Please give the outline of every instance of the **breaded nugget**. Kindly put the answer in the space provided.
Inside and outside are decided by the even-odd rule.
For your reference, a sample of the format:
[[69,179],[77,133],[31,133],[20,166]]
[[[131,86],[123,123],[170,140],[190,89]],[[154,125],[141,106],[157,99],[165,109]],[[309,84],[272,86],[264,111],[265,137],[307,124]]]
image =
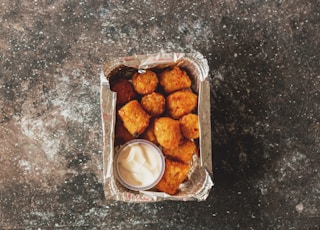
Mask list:
[[189,77],[185,71],[181,70],[178,66],[175,66],[171,69],[169,69],[164,71],[159,74],[159,80],[160,84],[164,89],[165,92],[169,94],[178,90],[191,87],[191,81]]
[[139,73],[139,72],[134,73],[132,79],[132,83],[136,92],[142,95],[148,94],[154,92],[159,82],[157,75],[153,72],[149,70],[147,70],[143,73]]
[[137,100],[132,100],[123,106],[118,110],[118,114],[123,123],[124,127],[128,130],[131,135],[135,137],[139,136],[147,128],[149,124],[150,116],[144,110],[140,104]]
[[158,143],[156,137],[154,133],[154,120],[150,120],[149,126],[147,128],[144,132],[141,137],[146,140],[150,141],[155,144],[158,145]]
[[159,144],[163,147],[168,149],[172,149],[177,147],[182,137],[180,130],[180,126],[179,121],[173,119],[169,117],[160,117],[162,118],[158,118],[155,120],[154,129],[154,133]]
[[135,98],[136,98],[137,95],[132,84],[127,80],[123,79],[120,78],[120,79],[115,80],[110,83],[110,87],[112,91],[117,92],[117,102],[116,100],[117,105],[122,105]]
[[164,112],[165,108],[165,97],[161,94],[156,92],[152,92],[151,94],[144,95],[141,100],[141,104],[142,106],[145,110],[147,112],[152,116],[156,116],[160,115]]
[[115,144],[118,145],[124,144],[124,143],[129,141],[133,139],[135,139],[134,138],[123,125],[121,121],[117,121],[116,123],[115,134]]
[[166,107],[169,113],[174,119],[178,119],[184,115],[185,115],[191,112],[196,108],[198,96],[195,94],[190,90],[180,90],[169,95],[166,99]]
[[185,115],[183,116],[179,119],[180,123],[181,132],[184,137],[190,139],[194,139],[199,138],[199,121],[198,116],[199,115],[190,113],[190,114]]
[[169,149],[163,148],[162,151],[165,156],[172,158],[174,158],[181,162],[186,163],[186,164],[190,162],[194,153],[196,153],[196,146],[194,142],[188,139],[184,139],[179,145],[179,146],[173,149]]
[[171,195],[172,195],[176,194],[178,190],[180,185],[186,178],[190,169],[190,166],[191,165],[173,161],[166,159],[165,162],[166,163],[165,167],[165,171],[163,176],[159,183],[156,186],[157,189],[163,192],[165,192]]

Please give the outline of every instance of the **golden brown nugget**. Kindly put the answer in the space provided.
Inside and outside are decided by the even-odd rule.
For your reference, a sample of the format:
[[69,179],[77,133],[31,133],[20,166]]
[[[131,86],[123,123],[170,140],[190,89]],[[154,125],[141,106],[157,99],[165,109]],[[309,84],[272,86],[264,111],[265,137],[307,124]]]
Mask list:
[[115,80],[110,83],[110,87],[112,91],[117,92],[117,102],[116,100],[117,105],[122,105],[126,103],[135,98],[136,98],[137,95],[132,84],[127,80],[123,79],[118,79],[116,80]]
[[157,189],[163,192],[165,192],[171,195],[172,195],[176,194],[178,190],[180,185],[186,178],[190,169],[190,165],[178,162],[173,161],[166,159],[165,162],[166,163],[165,167],[165,171],[163,176],[159,183],[156,186]]
[[155,92],[150,93],[152,94],[148,94],[142,97],[141,102],[142,107],[144,108],[146,112],[147,112],[152,116],[158,116],[162,114],[164,112],[165,108],[165,98],[162,94]]
[[174,119],[178,119],[184,115],[185,115],[191,112],[196,108],[197,104],[198,96],[195,94],[190,90],[180,90],[169,95],[166,99],[166,107],[169,113]]
[[177,147],[182,137],[180,130],[180,126],[179,121],[173,119],[169,117],[160,117],[162,118],[158,118],[155,120],[154,129],[154,133],[159,144],[163,147],[168,149],[172,149]]
[[185,71],[181,70],[178,66],[175,66],[171,69],[169,69],[164,71],[159,74],[159,81],[165,92],[169,94],[178,90],[191,87],[191,81],[189,77]]
[[129,132],[132,136],[137,137],[144,132],[144,130],[148,127],[149,123],[150,117],[144,110],[140,104],[137,100],[132,100],[123,106],[118,110],[118,114],[123,123],[124,126]]
[[125,143],[133,139],[135,139],[134,138],[123,125],[121,121],[117,121],[116,123],[115,136],[115,143],[116,145],[120,145]]
[[181,132],[184,137],[190,139],[195,139],[199,138],[199,121],[198,116],[199,115],[190,113],[191,114],[189,114],[183,116],[179,119],[180,123]]
[[184,139],[179,145],[179,146],[173,149],[167,149],[163,148],[162,151],[165,156],[177,159],[177,160],[187,164],[191,161],[193,154],[196,153],[196,146],[194,142],[190,140],[186,139]]
[[147,70],[143,73],[139,73],[139,72],[134,73],[132,79],[132,83],[136,92],[142,95],[148,94],[154,92],[159,82],[157,75],[153,72],[149,70]]
[[151,120],[148,127],[147,128],[142,135],[142,138],[146,140],[150,141],[155,144],[158,145],[158,143],[156,137],[154,133],[154,120]]

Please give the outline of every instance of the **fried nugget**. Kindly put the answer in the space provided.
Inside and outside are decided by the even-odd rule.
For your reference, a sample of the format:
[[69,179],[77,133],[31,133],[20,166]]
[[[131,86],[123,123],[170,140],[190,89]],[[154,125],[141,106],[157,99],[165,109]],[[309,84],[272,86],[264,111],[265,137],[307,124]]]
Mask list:
[[151,120],[148,127],[147,128],[144,132],[141,137],[144,139],[145,139],[157,145],[158,145],[158,144],[154,131],[154,120]]
[[149,70],[147,70],[143,73],[139,73],[139,72],[134,73],[132,79],[132,83],[136,92],[142,95],[148,94],[154,92],[159,82],[157,75],[153,72]]
[[135,139],[134,138],[123,125],[124,124],[120,121],[118,121],[116,122],[115,133],[115,144],[118,145],[124,144],[124,143],[129,141],[133,139]]
[[141,100],[141,104],[144,109],[152,116],[156,116],[160,115],[164,112],[165,108],[165,97],[161,94],[156,92],[152,92],[151,94],[144,95]]
[[164,71],[159,74],[159,80],[160,84],[164,89],[165,92],[169,94],[178,90],[191,87],[191,81],[189,77],[185,71],[181,70],[178,66],[175,66],[171,69],[169,69]]
[[189,90],[183,90],[177,91],[169,95],[166,99],[166,107],[169,113],[174,119],[178,119],[184,115],[185,115],[191,112],[196,108],[198,96],[188,89]]
[[196,153],[196,146],[194,142],[188,139],[184,139],[179,145],[179,146],[173,149],[169,149],[163,148],[162,151],[165,156],[176,159],[181,162],[188,164],[191,160],[194,153]]
[[199,138],[199,121],[198,116],[199,115],[190,113],[191,114],[189,114],[183,116],[179,119],[180,123],[180,127],[182,135],[186,138],[190,139],[194,139]]
[[117,92],[117,102],[116,100],[117,105],[123,105],[129,101],[135,98],[136,98],[137,95],[132,84],[127,80],[123,79],[120,78],[120,79],[115,80],[110,83],[110,87],[112,91]]
[[182,137],[180,129],[180,126],[179,121],[173,119],[169,117],[160,117],[162,118],[158,118],[155,120],[154,129],[154,133],[159,144],[163,147],[168,149],[172,149],[177,147]]
[[171,195],[172,195],[176,194],[178,190],[180,185],[186,178],[190,169],[190,165],[179,162],[177,162],[166,159],[165,162],[166,163],[165,167],[165,171],[163,176],[159,183],[156,186],[157,189],[163,192],[165,192]]
[[137,100],[132,100],[123,106],[118,110],[118,114],[123,123],[124,126],[129,132],[132,136],[136,137],[143,133],[146,128],[147,128],[149,124],[150,116],[144,110],[140,104]]

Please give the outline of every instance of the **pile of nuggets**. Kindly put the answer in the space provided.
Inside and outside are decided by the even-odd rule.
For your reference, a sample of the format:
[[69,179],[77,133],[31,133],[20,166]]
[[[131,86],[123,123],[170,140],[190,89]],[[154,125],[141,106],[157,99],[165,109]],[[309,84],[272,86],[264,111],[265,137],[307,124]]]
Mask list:
[[111,90],[117,92],[117,118],[115,136],[115,143],[119,145],[136,138],[142,138],[152,142],[160,147],[165,157],[166,166],[164,174],[161,180],[156,186],[157,190],[173,195],[178,192],[180,184],[185,181],[190,170],[193,155],[198,153],[198,149],[195,140],[199,138],[199,131],[198,116],[196,112],[198,97],[191,89],[192,82],[186,71],[177,66],[174,66],[157,72],[150,70],[145,70],[142,72],[135,71],[131,79],[127,79],[119,77],[110,82]]

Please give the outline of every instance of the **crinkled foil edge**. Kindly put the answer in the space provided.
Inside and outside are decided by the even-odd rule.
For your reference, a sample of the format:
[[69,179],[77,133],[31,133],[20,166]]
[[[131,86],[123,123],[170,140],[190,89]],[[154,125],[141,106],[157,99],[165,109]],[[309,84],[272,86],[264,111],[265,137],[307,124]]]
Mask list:
[[[207,61],[200,53],[160,53],[153,54],[139,55],[134,56],[114,59],[105,64],[104,68],[100,75],[101,85],[100,98],[101,114],[103,129],[103,172],[104,192],[106,200],[112,200],[128,202],[153,202],[166,200],[187,201],[202,201],[206,200],[213,185],[212,176],[211,132],[210,115],[210,87],[208,77],[209,69]],[[189,187],[197,189],[187,192],[182,192],[172,196],[165,193],[148,191],[134,192],[121,187],[115,177],[113,170],[114,144],[114,133],[116,110],[116,94],[110,90],[108,78],[112,71],[121,66],[126,66],[141,69],[147,69],[159,66],[171,65],[176,63],[181,66],[193,65],[193,71],[192,75],[197,76],[197,88],[199,99],[198,111],[200,126],[200,152],[199,167],[196,168],[189,179]]]

